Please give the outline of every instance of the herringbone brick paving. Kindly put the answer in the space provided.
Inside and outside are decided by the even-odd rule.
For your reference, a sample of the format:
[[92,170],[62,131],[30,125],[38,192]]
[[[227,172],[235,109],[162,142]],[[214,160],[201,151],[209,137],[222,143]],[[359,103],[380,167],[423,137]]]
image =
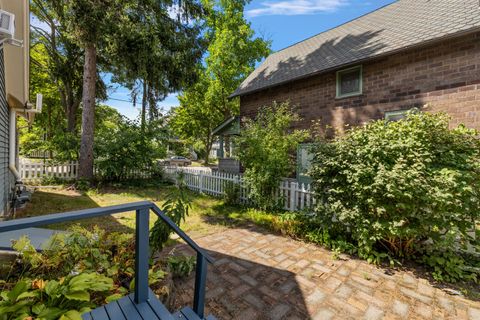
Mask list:
[[[322,319],[463,319],[480,320],[480,302],[469,300],[461,296],[453,296],[438,288],[433,287],[427,280],[417,277],[411,273],[402,271],[391,273],[386,270],[369,264],[364,261],[348,258],[334,259],[331,252],[315,245],[308,244],[278,235],[265,233],[255,228],[247,229],[237,228],[196,239],[199,244],[210,252],[216,259],[215,265],[209,267],[207,290],[207,314],[212,313],[220,319]],[[193,279],[178,288],[177,304],[181,305],[190,304],[193,291]]]

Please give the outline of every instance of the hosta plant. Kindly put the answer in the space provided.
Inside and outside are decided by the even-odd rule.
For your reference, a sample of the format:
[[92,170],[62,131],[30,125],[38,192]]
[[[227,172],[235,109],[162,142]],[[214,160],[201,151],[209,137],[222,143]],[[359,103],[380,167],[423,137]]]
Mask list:
[[[135,245],[133,235],[116,233],[109,234],[98,228],[91,231],[78,227],[73,227],[66,233],[57,234],[50,239],[43,251],[37,252],[26,236],[14,241],[13,247],[19,254],[18,258],[0,274],[0,320],[21,319],[39,319],[43,320],[56,319],[79,319],[81,313],[120,298],[134,289]],[[166,273],[162,270],[163,266],[158,262],[151,261],[149,275],[149,285],[157,293],[169,292],[163,288],[163,280]]]
[[[26,279],[22,279],[10,290],[2,290],[0,297],[0,320],[21,319],[28,319],[51,320],[59,319],[64,320],[81,320],[81,314],[96,306],[91,300],[91,293],[97,293],[97,298],[104,300],[109,291],[113,289],[113,280],[105,276],[94,273],[85,273],[75,276],[69,276],[58,280]],[[104,295],[98,295],[98,293],[103,293]]]

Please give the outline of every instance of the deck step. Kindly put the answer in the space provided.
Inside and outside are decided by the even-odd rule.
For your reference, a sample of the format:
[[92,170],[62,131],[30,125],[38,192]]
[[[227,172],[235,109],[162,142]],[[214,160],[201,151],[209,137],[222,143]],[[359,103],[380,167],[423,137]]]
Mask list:
[[189,307],[185,307],[179,311],[172,315],[158,299],[153,292],[149,288],[149,294],[148,301],[137,305],[134,301],[134,293],[91,311],[82,315],[82,320],[167,320],[216,320],[216,318],[212,316],[202,319]]
[[[202,320],[190,307],[185,307],[182,309],[174,313],[173,316],[175,320]],[[208,315],[204,320],[216,320],[216,318],[211,315]]]
[[146,320],[144,319],[153,320],[174,320],[173,316],[159,300],[151,290],[149,290],[149,296],[148,301],[137,305],[134,301],[134,293],[91,311],[82,315],[83,320]]
[[185,307],[182,309],[173,314],[174,318],[175,319],[181,320],[179,319],[187,320],[202,320],[192,309],[188,307]]

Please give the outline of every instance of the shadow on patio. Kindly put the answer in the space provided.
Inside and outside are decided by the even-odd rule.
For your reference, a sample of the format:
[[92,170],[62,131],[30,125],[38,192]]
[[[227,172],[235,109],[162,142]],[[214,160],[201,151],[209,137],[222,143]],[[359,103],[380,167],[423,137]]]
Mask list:
[[[194,239],[200,246],[209,251],[216,260],[214,266],[209,266],[206,307],[209,314],[213,314],[219,319],[289,319],[386,319],[480,319],[480,302],[460,295],[451,295],[441,287],[418,274],[413,270],[397,270],[393,272],[387,268],[369,264],[353,257],[344,256],[334,257],[330,251],[320,247],[268,232],[257,227],[238,226],[218,233]],[[187,280],[179,280],[175,283],[174,308],[183,305],[190,304],[193,290],[193,276]],[[193,254],[181,243],[175,247],[176,253]]]
[[[206,313],[215,315],[219,319],[309,319],[307,307],[301,290],[302,284],[298,281],[298,277],[295,273],[255,262],[250,259],[245,259],[213,251],[208,251],[216,261],[214,265],[210,265],[207,278]],[[175,290],[175,300],[173,310],[186,303],[192,303],[190,300],[193,295],[194,277],[192,276],[186,281],[179,280]],[[186,246],[180,245],[177,250],[189,255],[193,254]],[[256,252],[260,258],[262,253]]]

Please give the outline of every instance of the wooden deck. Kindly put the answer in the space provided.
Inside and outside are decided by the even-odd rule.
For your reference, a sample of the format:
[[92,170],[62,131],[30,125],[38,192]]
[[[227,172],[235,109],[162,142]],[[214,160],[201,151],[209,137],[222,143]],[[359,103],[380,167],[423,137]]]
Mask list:
[[[134,293],[82,315],[83,320],[176,320],[180,319],[189,320],[202,320],[190,308],[186,307],[172,315],[166,308],[157,298],[151,290],[149,290],[149,298],[147,302],[136,304],[134,301]],[[206,319],[215,319],[210,317]]]

